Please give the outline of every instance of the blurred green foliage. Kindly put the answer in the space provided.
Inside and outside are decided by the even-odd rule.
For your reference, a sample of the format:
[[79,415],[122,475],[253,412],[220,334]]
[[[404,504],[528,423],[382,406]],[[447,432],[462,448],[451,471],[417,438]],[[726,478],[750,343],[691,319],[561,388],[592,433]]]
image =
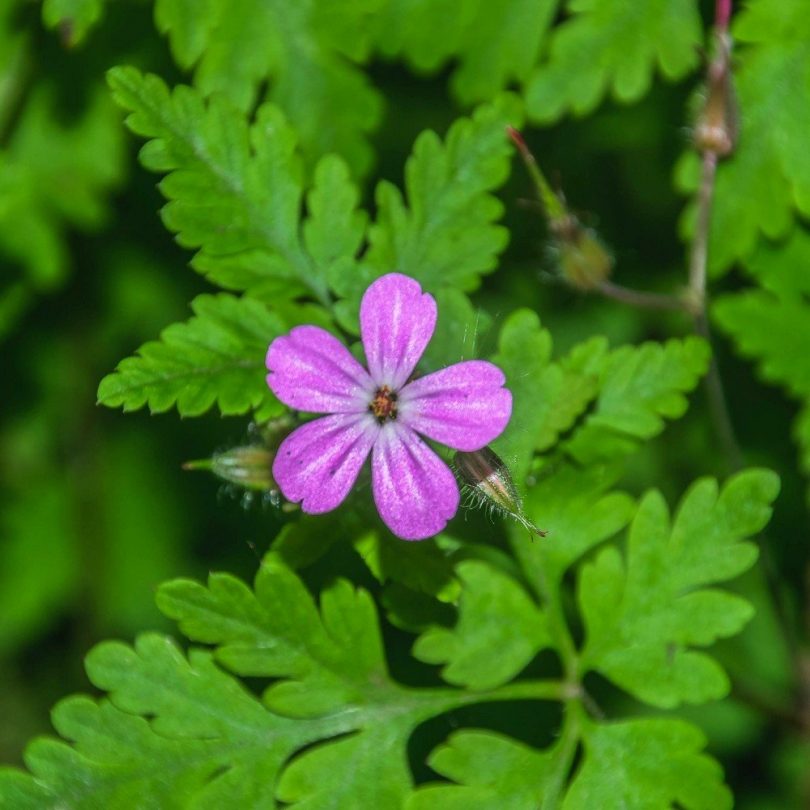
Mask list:
[[[273,806],[275,801],[310,807],[535,807],[539,799],[579,807],[724,807],[798,808],[810,801],[807,647],[807,478],[810,474],[810,348],[807,113],[810,91],[807,12],[801,1],[751,0],[734,18],[740,145],[718,171],[709,253],[712,342],[696,337],[684,312],[652,312],[577,292],[557,276],[541,213],[503,128],[527,120],[526,139],[569,205],[614,248],[618,283],[673,294],[686,284],[685,254],[694,230],[693,194],[699,181],[698,160],[683,134],[696,98],[709,11],[688,0],[508,0],[303,0],[299,2],[8,0],[0,15],[0,535],[0,757],[18,765],[27,739],[50,731],[48,709],[59,697],[88,688],[80,663],[105,699],[70,698],[56,705],[51,722],[67,743],[38,739],[25,756],[39,783],[17,770],[0,771],[0,806]],[[357,335],[357,301],[370,280],[394,268],[414,276],[438,299],[440,318],[425,370],[477,355],[501,364],[515,398],[514,418],[496,446],[524,492],[526,513],[552,536],[533,543],[522,529],[465,512],[436,541],[397,545],[371,514],[367,488],[328,518],[290,517],[265,500],[179,468],[185,460],[258,439],[251,425],[285,413],[263,382],[267,342],[299,322]],[[783,489],[765,530],[778,483],[773,473],[752,469],[717,485],[731,470],[701,388],[713,351],[746,463],[777,471]],[[564,720],[543,706],[567,697],[543,686],[572,665],[599,709],[568,701]],[[198,646],[186,653],[166,634],[141,634],[133,645],[100,640],[172,627],[155,607]],[[155,764],[184,773],[168,782]],[[271,548],[251,590],[258,556]],[[652,718],[644,704],[675,710]]]

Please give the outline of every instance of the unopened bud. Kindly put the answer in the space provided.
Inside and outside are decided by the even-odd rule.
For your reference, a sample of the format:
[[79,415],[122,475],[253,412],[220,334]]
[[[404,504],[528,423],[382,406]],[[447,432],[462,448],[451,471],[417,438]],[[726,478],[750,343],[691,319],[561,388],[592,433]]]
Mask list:
[[560,274],[570,285],[582,290],[593,290],[609,277],[613,266],[613,258],[594,230],[582,226],[576,216],[569,211],[563,195],[552,190],[520,132],[508,126],[507,131],[522,158],[535,187],[544,212],[552,239],[552,248]]
[[557,258],[560,273],[567,282],[578,289],[587,291],[598,288],[602,282],[609,278],[613,267],[613,258],[596,233],[592,229],[584,227],[574,219],[556,234],[553,248]]
[[504,461],[492,450],[487,446],[477,451],[471,452],[458,451],[453,458],[455,470],[464,485],[473,505],[481,506],[499,514],[510,516],[532,533],[542,537],[546,536],[547,532],[540,530],[527,518],[523,509],[522,501]]
[[247,445],[214,454],[211,458],[187,462],[182,467],[187,470],[207,470],[223,480],[249,490],[265,492],[272,494],[278,492],[278,488],[272,476],[273,453],[264,447],[257,445]]
[[730,63],[731,53],[731,40],[726,32],[716,34],[716,53],[709,65],[707,73],[706,94],[694,129],[694,144],[700,152],[711,152],[720,157],[728,156],[734,149],[738,135],[738,115]]

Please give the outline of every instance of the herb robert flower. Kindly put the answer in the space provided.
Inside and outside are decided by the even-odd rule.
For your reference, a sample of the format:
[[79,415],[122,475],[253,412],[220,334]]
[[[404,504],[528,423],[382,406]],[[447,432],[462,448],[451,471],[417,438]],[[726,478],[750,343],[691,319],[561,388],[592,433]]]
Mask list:
[[413,380],[408,381],[433,334],[437,315],[436,301],[413,279],[394,272],[374,281],[365,292],[360,307],[361,336],[368,367],[367,371],[333,335],[314,325],[299,326],[271,343],[267,354],[268,384],[278,399],[293,409],[327,415],[304,424],[282,441],[273,464],[273,477],[287,500],[301,503],[302,511],[317,515],[334,509],[346,498],[367,456],[372,453],[372,484],[375,503],[383,520],[394,534],[405,540],[420,540],[440,532],[459,508],[459,490],[452,471],[417,434],[461,451],[479,450],[503,432],[511,415],[512,398],[501,370],[487,361],[474,360],[462,362]]

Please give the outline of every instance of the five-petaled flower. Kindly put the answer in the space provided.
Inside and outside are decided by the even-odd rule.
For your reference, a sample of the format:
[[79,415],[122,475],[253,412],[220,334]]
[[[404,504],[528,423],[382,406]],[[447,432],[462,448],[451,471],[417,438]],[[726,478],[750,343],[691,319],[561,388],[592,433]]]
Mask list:
[[441,531],[458,510],[459,492],[453,473],[417,433],[457,450],[474,451],[486,445],[502,433],[510,418],[512,402],[502,371],[489,362],[472,359],[408,381],[434,332],[437,314],[436,302],[415,280],[394,272],[373,282],[363,296],[360,311],[361,336],[368,367],[368,372],[336,337],[316,326],[302,325],[272,342],[267,353],[268,385],[281,402],[297,410],[329,415],[307,422],[288,436],[278,448],[272,474],[285,497],[313,515],[333,510],[346,498],[368,454],[372,452],[372,482],[374,498],[381,517],[395,535],[412,541],[427,538]]

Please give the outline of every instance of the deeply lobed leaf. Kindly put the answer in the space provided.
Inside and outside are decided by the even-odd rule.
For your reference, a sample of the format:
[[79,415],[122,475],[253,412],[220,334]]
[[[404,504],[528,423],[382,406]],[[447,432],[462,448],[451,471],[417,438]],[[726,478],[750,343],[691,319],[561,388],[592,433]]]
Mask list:
[[584,739],[585,756],[563,803],[564,810],[572,810],[597,806],[606,810],[667,810],[674,806],[698,810],[719,810],[732,807],[732,796],[722,780],[722,771],[715,761],[700,751],[707,744],[704,735],[695,726],[675,718],[643,718],[599,725],[586,724]]
[[[171,92],[157,76],[143,75],[133,68],[114,68],[108,78],[117,103],[131,112],[126,122],[135,133],[151,139],[142,149],[141,160],[152,171],[168,173],[160,188],[169,201],[163,210],[163,221],[185,247],[200,249],[191,264],[217,285],[271,300],[294,297],[305,291],[326,303],[326,274],[334,264],[352,260],[363,232],[363,218],[352,210],[358,196],[340,159],[332,156],[318,166],[309,202],[311,213],[302,233],[301,222],[305,187],[294,133],[280,111],[271,105],[261,107],[252,126],[230,101],[218,96],[206,101],[198,91],[180,85]],[[340,229],[325,243],[324,232],[336,225]]]
[[417,789],[406,805],[407,810],[485,810],[496,807],[506,810],[534,810],[543,796],[545,786],[551,775],[554,759],[553,751],[538,751],[516,741],[495,733],[478,730],[457,731],[430,755],[429,765],[438,773],[451,779],[458,784],[429,784]]
[[662,431],[665,419],[676,419],[683,415],[688,404],[684,395],[693,389],[708,367],[709,349],[705,341],[695,336],[680,340],[670,340],[663,344],[649,342],[637,347],[624,346],[607,354],[599,352],[585,358],[578,355],[568,365],[581,373],[591,371],[599,374],[599,392],[593,409],[565,445],[565,451],[581,464],[607,460],[632,452],[642,440],[651,438]]
[[255,594],[237,578],[212,574],[207,588],[195,582],[181,580],[162,586],[157,602],[165,613],[178,621],[183,632],[194,640],[218,645],[217,659],[237,674],[287,679],[270,687],[264,699],[276,710],[296,716],[317,715],[347,703],[362,704],[371,697],[372,683],[384,684],[387,677],[375,610],[367,593],[355,589],[346,581],[338,581],[322,594],[320,614],[300,580],[284,565],[268,556],[257,575]]
[[657,706],[671,707],[683,702],[701,702],[725,696],[729,686],[724,672],[710,656],[691,650],[738,632],[753,616],[750,604],[736,595],[704,586],[730,579],[750,567],[758,555],[756,547],[744,539],[760,530],[767,523],[779,485],[778,478],[769,471],[751,470],[735,475],[720,491],[715,481],[706,478],[693,485],[684,497],[672,525],[663,498],[656,491],[646,494],[632,523],[624,558],[615,546],[608,546],[581,569],[578,596],[585,623],[587,640],[583,654],[583,665],[598,671],[640,699]]
[[198,416],[216,405],[224,415],[241,414],[252,409],[264,417],[280,412],[280,407],[265,383],[264,358],[270,341],[286,330],[286,324],[258,301],[222,294],[217,296],[203,295],[191,302],[195,316],[185,323],[173,324],[164,330],[159,341],[152,341],[141,347],[137,355],[123,360],[114,372],[101,381],[98,392],[99,402],[110,407],[123,406],[124,410],[133,410],[147,405],[154,414],[176,407],[182,416]]
[[497,569],[482,562],[470,560],[458,565],[457,572],[462,584],[460,597],[458,622],[452,630],[436,627],[421,635],[414,647],[414,656],[426,662],[435,664],[444,663],[443,678],[448,682],[480,690],[500,685],[514,678],[539,651],[551,644],[545,615],[521,585]]
[[696,66],[698,61],[697,47],[701,41],[701,24],[696,5],[690,0],[649,0],[643,3],[633,3],[622,0],[569,0],[567,7],[572,16],[552,31],[547,61],[537,67],[528,84],[526,94],[528,115],[532,120],[542,123],[552,122],[568,112],[582,116],[592,111],[610,90],[618,101],[635,102],[648,91],[656,67],[670,80],[679,79]]
[[337,152],[362,174],[368,169],[372,156],[366,137],[380,120],[381,98],[353,63],[365,60],[369,50],[370,24],[381,0],[342,0],[330,3],[304,0],[291,4],[275,0],[205,0],[200,3],[187,0],[157,0],[155,11],[158,28],[168,35],[173,54],[181,68],[195,68],[195,84],[205,95],[220,94],[232,100],[240,110],[247,110],[255,101],[260,84],[269,80],[267,97],[284,111],[300,134],[306,153],[314,160],[330,152]]

